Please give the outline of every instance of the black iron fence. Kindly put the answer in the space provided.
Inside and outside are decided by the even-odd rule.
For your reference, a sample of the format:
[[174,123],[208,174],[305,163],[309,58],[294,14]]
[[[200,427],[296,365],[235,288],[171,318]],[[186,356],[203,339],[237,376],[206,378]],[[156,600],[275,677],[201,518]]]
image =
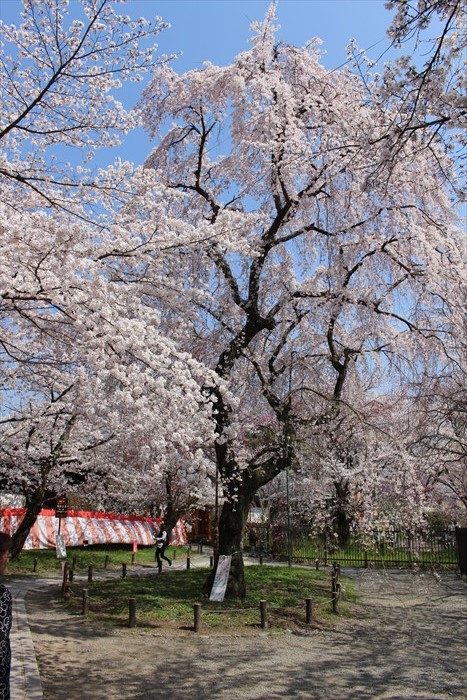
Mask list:
[[245,543],[245,550],[257,555],[270,556],[279,560],[286,560],[290,557],[293,562],[310,564],[318,561],[320,565],[336,562],[343,566],[360,567],[372,565],[377,566],[397,567],[414,565],[453,568],[458,566],[455,529],[440,532],[424,531],[413,532],[405,530],[375,530],[369,534],[351,536],[346,545],[339,545],[337,539],[331,535],[305,535],[302,530],[292,530],[289,539],[287,529],[262,524],[254,526],[254,536],[248,531]]

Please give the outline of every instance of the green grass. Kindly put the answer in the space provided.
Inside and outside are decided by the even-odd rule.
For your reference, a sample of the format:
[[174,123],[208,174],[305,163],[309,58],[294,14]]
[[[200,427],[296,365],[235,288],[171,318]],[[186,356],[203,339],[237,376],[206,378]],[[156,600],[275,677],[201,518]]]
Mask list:
[[[122,563],[131,564],[132,550],[130,545],[101,545],[85,547],[67,547],[67,560],[71,566],[74,556],[76,560],[76,571],[86,571],[89,565],[93,565],[95,569],[104,568],[106,555],[108,559],[108,569],[120,567]],[[61,561],[57,559],[55,548],[45,550],[23,550],[18,559],[9,562],[9,574],[32,574],[34,567],[34,561],[37,560],[35,575],[61,575]],[[152,545],[147,547],[139,547],[136,556],[136,564],[143,565],[155,565],[155,549]],[[187,547],[170,547],[166,551],[166,555],[172,560],[175,552],[176,558],[186,558]],[[197,553],[192,551],[190,555],[193,559],[197,557]]]
[[[213,629],[259,629],[259,600],[267,600],[270,628],[305,628],[305,598],[310,597],[314,600],[314,618],[320,623],[328,624],[336,616],[331,613],[330,579],[328,572],[308,569],[265,566],[249,566],[244,569],[248,594],[244,601],[228,600],[222,603],[211,603],[201,592],[209,569],[167,571],[161,576],[154,575],[135,578],[129,577],[72,586],[72,595],[68,604],[74,612],[81,613],[81,591],[83,587],[89,588],[90,616],[98,624],[124,626],[128,621],[128,598],[136,598],[138,626],[191,628],[193,624],[193,603],[202,603],[202,627]],[[340,616],[349,616],[349,602],[355,600],[354,586],[350,580],[342,578],[342,584],[345,594],[339,605]]]

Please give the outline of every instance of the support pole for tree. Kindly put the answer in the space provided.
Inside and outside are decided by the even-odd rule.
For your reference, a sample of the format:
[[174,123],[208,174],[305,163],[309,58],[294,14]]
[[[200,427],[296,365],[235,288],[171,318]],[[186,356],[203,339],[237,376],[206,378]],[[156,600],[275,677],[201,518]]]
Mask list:
[[121,577],[124,578],[126,577],[127,573],[127,567],[126,563],[122,563],[122,570]]

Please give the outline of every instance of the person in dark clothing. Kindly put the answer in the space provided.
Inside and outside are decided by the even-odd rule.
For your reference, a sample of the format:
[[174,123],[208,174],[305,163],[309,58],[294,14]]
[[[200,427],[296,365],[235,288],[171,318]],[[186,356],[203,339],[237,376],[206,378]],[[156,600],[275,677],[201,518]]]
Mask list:
[[[10,669],[11,661],[10,638],[10,633],[12,621],[12,599],[11,592],[4,585],[0,583],[0,700],[10,700]],[[11,544],[11,538],[6,532],[0,532],[0,575],[4,576],[9,558],[9,551]]]
[[161,568],[162,566],[162,559],[164,559],[171,567],[172,561],[165,556],[165,551],[168,545],[167,532],[163,523],[161,523],[158,535],[156,539],[156,559],[158,567]]

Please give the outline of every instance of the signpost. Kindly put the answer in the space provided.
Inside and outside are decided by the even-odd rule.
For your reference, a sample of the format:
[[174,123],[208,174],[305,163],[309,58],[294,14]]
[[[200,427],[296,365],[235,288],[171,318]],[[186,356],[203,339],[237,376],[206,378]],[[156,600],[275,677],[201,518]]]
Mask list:
[[67,517],[68,505],[68,500],[66,496],[57,497],[55,507],[55,517],[60,518]]
[[224,600],[225,593],[230,571],[231,561],[231,555],[219,555],[215,577],[210,596],[210,601],[221,602]]
[[55,517],[59,519],[58,532],[56,536],[56,555],[58,559],[66,559],[66,548],[63,536],[60,534],[61,526],[61,522],[62,518],[66,518],[68,509],[68,500],[66,496],[57,497],[55,507]]
[[61,534],[57,534],[56,537],[56,553],[57,559],[66,559],[67,555],[66,552],[66,548],[63,536]]

